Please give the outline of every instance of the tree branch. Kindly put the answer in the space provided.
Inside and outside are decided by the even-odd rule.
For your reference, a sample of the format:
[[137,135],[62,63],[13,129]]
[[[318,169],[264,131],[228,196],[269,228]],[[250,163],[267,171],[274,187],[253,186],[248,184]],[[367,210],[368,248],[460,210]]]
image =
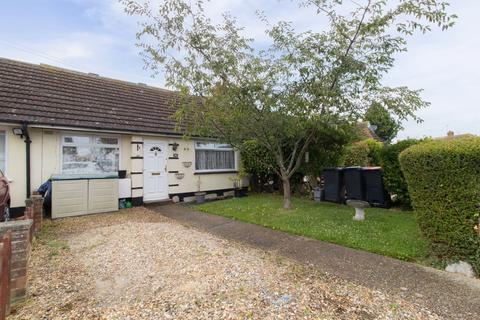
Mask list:
[[[346,51],[345,52],[339,60],[342,60],[340,67],[343,65],[343,59],[345,59],[348,55],[350,51],[355,43],[360,33],[361,27],[362,27],[368,11],[371,4],[371,0],[369,0],[364,10],[360,21],[357,27],[353,37],[350,41]],[[332,91],[335,87],[339,77],[339,75],[337,75],[334,79],[330,87],[330,91]]]
[[293,175],[299,168],[302,162],[303,156],[307,150],[314,136],[315,132],[313,129],[307,137],[298,155],[295,165],[288,173],[288,178],[290,179]]

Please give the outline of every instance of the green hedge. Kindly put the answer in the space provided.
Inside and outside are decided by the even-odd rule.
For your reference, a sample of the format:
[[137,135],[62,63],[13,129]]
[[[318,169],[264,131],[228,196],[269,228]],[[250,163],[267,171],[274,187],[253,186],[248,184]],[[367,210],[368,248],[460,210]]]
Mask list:
[[410,139],[406,139],[398,142],[394,144],[386,145],[380,150],[380,164],[383,170],[383,178],[385,186],[389,193],[396,196],[395,201],[395,205],[400,205],[407,208],[411,208],[410,198],[409,196],[407,184],[399,162],[399,154],[407,148],[420,142],[422,140]]
[[241,158],[243,171],[250,174],[250,189],[255,192],[260,192],[264,191],[264,185],[270,181],[274,181],[278,178],[274,169],[276,164],[272,154],[264,147],[263,147],[255,140],[248,140],[243,143],[241,150]]
[[400,154],[400,163],[406,179],[412,203],[418,222],[423,233],[430,241],[433,254],[445,261],[464,260],[469,262],[473,265],[476,272],[480,275],[480,237],[474,229],[478,222],[480,198],[480,137],[449,140],[436,140],[415,145],[407,149]]
[[380,150],[382,149],[383,143],[377,141],[373,139],[367,139],[360,141],[356,142],[345,147],[344,151],[343,160],[343,165],[348,167],[351,166],[375,166],[380,165]]

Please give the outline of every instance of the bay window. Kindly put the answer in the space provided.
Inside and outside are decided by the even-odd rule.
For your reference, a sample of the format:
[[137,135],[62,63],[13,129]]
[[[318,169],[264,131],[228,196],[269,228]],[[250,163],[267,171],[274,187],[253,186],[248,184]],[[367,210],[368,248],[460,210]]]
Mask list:
[[4,131],[0,131],[0,169],[4,174],[6,170],[6,134]]
[[195,142],[195,170],[198,172],[221,171],[229,171],[236,170],[235,152],[231,146],[227,144],[207,142]]
[[62,137],[61,150],[61,157],[62,173],[67,174],[87,174],[110,173],[117,173],[119,169],[120,146],[119,138],[115,137],[78,135],[65,135]]

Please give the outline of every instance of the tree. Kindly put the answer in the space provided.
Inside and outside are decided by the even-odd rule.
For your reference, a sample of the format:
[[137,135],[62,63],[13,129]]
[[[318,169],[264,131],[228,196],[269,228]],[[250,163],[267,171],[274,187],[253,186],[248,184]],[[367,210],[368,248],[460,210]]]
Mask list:
[[389,111],[380,104],[375,103],[368,108],[365,114],[364,119],[372,125],[376,126],[375,133],[377,136],[385,142],[389,143],[395,138],[398,133],[402,128],[401,122],[393,117]]
[[[329,23],[324,31],[297,32],[291,22],[282,21],[271,25],[265,15],[259,13],[258,17],[271,41],[269,45],[256,48],[254,40],[246,36],[234,17],[225,12],[220,22],[214,22],[208,17],[203,0],[165,0],[155,6],[130,0],[123,0],[127,13],[140,16],[142,28],[137,35],[146,65],[155,73],[164,72],[167,86],[179,91],[177,119],[179,125],[191,135],[215,137],[240,149],[243,141],[254,139],[273,156],[276,162],[275,172],[282,179],[284,194],[284,209],[291,209],[290,177],[297,171],[310,144],[319,133],[332,131],[348,122],[362,118],[367,108],[374,103],[380,103],[401,119],[415,116],[415,111],[429,104],[420,98],[420,90],[411,90],[406,87],[386,87],[381,82],[383,75],[393,66],[395,54],[406,50],[406,38],[417,31],[428,32],[433,24],[445,29],[453,25],[456,17],[446,12],[448,6],[447,2],[432,0],[400,0],[396,1],[376,0],[344,3],[340,0],[303,0],[298,5],[310,7]],[[357,3],[349,14],[342,14],[352,3]]]

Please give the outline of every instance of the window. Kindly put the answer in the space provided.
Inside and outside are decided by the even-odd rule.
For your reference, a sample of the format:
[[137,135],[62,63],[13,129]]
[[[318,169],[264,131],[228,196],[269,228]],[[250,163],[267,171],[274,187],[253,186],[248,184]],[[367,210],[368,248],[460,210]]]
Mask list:
[[205,142],[195,142],[195,169],[200,172],[205,171],[230,171],[236,169],[235,160],[235,153],[233,149],[230,145],[224,144]]
[[5,132],[1,131],[0,132],[0,169],[4,174],[6,170],[6,136]]
[[98,173],[116,173],[119,168],[119,139],[115,137],[65,135],[62,139],[62,173],[71,174]]

